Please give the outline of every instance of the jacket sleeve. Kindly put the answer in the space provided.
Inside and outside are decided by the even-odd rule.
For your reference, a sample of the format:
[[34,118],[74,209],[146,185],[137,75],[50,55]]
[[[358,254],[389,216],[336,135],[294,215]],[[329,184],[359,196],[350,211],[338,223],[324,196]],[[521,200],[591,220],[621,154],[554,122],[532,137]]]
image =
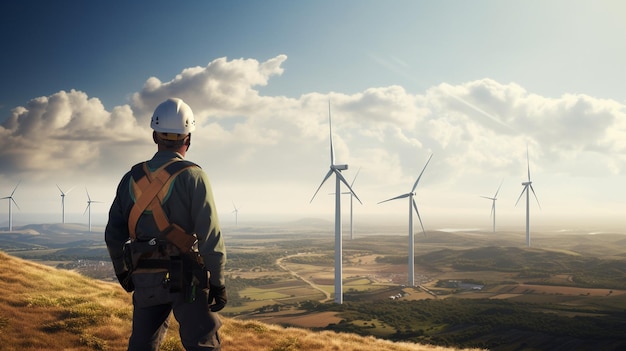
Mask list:
[[128,228],[128,214],[125,208],[125,203],[130,201],[130,194],[128,189],[130,174],[126,174],[120,182],[117,189],[115,198],[111,206],[109,213],[109,218],[105,230],[105,242],[116,273],[119,274],[127,270],[124,263],[123,254],[123,247],[125,242],[130,239]]
[[205,172],[199,168],[192,169],[192,172],[194,181],[190,190],[192,198],[190,210],[194,227],[194,231],[198,238],[198,249],[204,261],[205,267],[210,273],[209,281],[212,286],[222,286],[225,284],[224,277],[224,269],[226,261],[226,251],[220,227],[217,211],[215,204],[212,190],[207,176]]

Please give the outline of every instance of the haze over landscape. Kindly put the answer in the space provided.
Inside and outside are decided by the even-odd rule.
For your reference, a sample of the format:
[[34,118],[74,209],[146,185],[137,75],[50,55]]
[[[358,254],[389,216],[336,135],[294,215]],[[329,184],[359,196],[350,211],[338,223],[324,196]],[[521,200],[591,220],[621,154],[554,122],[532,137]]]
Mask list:
[[[313,202],[308,203],[329,167],[328,102],[331,106],[336,161],[351,166],[343,174],[350,182],[360,168],[353,188],[364,204],[354,204],[355,226],[370,220],[406,225],[407,203],[398,201],[377,205],[379,201],[408,192],[429,156],[434,154],[416,189],[416,199],[426,231],[441,228],[491,228],[491,201],[480,196],[492,196],[503,181],[496,203],[498,225],[523,231],[525,223],[524,200],[514,206],[527,178],[527,147],[533,185],[542,208],[531,202],[531,225],[562,229],[614,230],[624,228],[626,168],[626,85],[625,2],[604,0],[571,2],[453,1],[321,1],[309,2],[271,1],[152,2],[147,3],[65,1],[63,5],[42,1],[11,1],[0,4],[1,45],[5,51],[0,69],[0,197],[9,196],[17,184],[13,223],[61,222],[60,189],[72,189],[65,200],[67,222],[86,223],[87,188],[93,201],[92,214],[95,225],[103,225],[119,179],[134,164],[150,157],[155,152],[148,121],[155,106],[169,96],[181,97],[193,108],[198,126],[187,158],[203,166],[211,179],[223,223],[234,224],[233,203],[238,207],[238,224],[262,220],[290,220],[306,217],[333,219],[334,205],[332,182],[327,182]],[[0,226],[7,227],[7,199],[0,204]],[[344,199],[344,218],[349,211],[347,195]]]

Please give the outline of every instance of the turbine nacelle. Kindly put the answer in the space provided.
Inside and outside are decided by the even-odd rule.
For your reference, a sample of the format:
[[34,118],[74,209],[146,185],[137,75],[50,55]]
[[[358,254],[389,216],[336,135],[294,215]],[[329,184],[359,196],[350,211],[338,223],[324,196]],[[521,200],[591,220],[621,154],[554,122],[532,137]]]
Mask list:
[[530,181],[527,182],[522,182],[523,187],[524,186],[527,186],[533,183]]
[[341,171],[349,169],[347,164],[343,164],[341,165],[331,165],[331,169]]

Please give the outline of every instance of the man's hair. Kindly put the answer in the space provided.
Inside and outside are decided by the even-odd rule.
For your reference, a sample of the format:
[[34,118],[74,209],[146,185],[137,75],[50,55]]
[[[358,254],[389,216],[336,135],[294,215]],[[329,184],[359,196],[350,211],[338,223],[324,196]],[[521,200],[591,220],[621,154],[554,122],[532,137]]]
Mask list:
[[176,149],[186,144],[187,137],[191,134],[183,134],[169,133],[155,132],[156,137],[155,139],[157,143],[168,149]]

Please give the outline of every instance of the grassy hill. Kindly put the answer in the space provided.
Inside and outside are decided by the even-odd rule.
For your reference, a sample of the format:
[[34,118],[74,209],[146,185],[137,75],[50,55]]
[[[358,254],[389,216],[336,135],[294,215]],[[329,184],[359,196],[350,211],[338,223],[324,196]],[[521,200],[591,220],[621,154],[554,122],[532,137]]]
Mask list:
[[[131,296],[117,285],[85,277],[73,272],[56,269],[14,257],[0,251],[0,351],[57,350],[73,351],[86,350],[125,350],[131,324]],[[285,328],[256,321],[246,321],[224,318],[224,325],[221,331],[224,349],[231,351],[263,350],[274,351],[338,350],[347,351],[367,350],[424,351],[443,351],[456,349],[406,343],[398,343],[346,333],[322,332],[312,332],[305,329]],[[177,326],[174,322],[161,350],[183,350],[177,338]]]

